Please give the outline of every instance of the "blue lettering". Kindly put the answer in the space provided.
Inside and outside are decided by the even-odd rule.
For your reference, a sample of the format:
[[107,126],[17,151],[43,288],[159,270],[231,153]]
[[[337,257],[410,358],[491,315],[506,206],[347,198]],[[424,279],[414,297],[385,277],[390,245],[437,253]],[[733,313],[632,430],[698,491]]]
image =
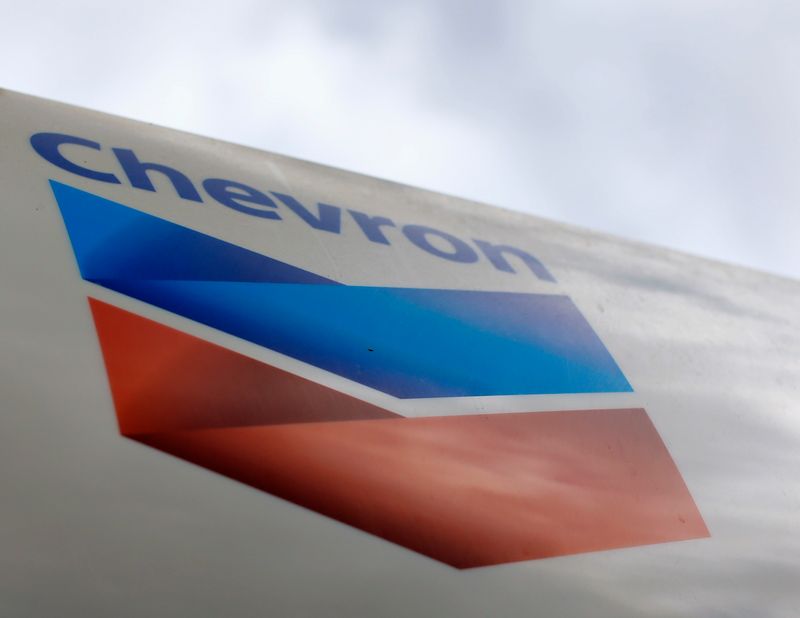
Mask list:
[[[477,261],[479,256],[467,243],[452,235],[426,226],[416,225],[407,225],[403,227],[403,232],[410,241],[418,247],[436,256],[453,261],[465,263],[472,263]],[[432,235],[443,239],[452,246],[452,251],[445,251],[431,244],[427,238]]]
[[202,199],[192,183],[184,174],[168,166],[156,163],[142,163],[131,149],[113,148],[114,153],[133,187],[150,191],[157,191],[148,176],[148,172],[155,171],[165,175],[172,183],[180,197],[187,200],[202,202]]
[[340,233],[341,229],[341,209],[335,206],[321,203],[318,203],[318,215],[314,215],[292,196],[272,191],[272,193],[291,210],[313,228],[333,233]]
[[476,244],[494,266],[498,270],[511,273],[516,273],[515,269],[509,263],[504,254],[509,254],[518,257],[533,273],[539,279],[552,282],[556,281],[552,275],[537,258],[525,251],[509,245],[497,245],[477,239],[473,239]]
[[244,184],[229,180],[214,178],[210,178],[203,181],[203,186],[207,193],[216,201],[230,208],[247,214],[269,219],[282,219],[277,212],[252,207],[244,204],[242,202],[264,206],[274,209],[278,207],[273,200],[261,191]]
[[103,149],[99,143],[89,140],[64,134],[43,132],[35,134],[30,138],[30,142],[35,151],[47,161],[64,170],[91,179],[114,184],[120,184],[119,179],[113,174],[94,170],[78,165],[68,160],[61,154],[59,149],[62,144],[73,144],[97,150]]
[[[208,178],[203,181],[202,186],[210,197],[224,206],[257,217],[274,220],[281,220],[276,201],[264,192],[237,181],[218,178]],[[67,159],[60,151],[62,145],[73,145],[99,151],[103,149],[100,143],[80,137],[59,133],[41,132],[30,136],[30,144],[39,156],[63,170],[89,179],[120,185],[120,180],[115,174],[89,168]],[[141,162],[131,148],[112,148],[132,187],[155,192],[155,188],[149,176],[149,172],[159,172],[169,180],[181,198],[196,202],[203,201],[191,180],[184,173],[166,165],[150,162]],[[437,257],[459,263],[473,263],[479,260],[479,253],[463,240],[446,232],[422,225],[404,225],[401,231],[413,245]],[[555,282],[555,278],[535,256],[512,245],[494,244],[483,240],[473,239],[477,247],[497,270],[514,274],[518,272],[508,259],[511,255],[541,280]],[[290,195],[272,191],[272,195],[312,228],[336,234],[341,233],[342,208],[318,202],[316,212],[312,212]],[[398,227],[392,219],[382,216],[374,216],[355,210],[347,210],[369,241],[380,244],[392,245],[383,228]]]
[[371,216],[361,212],[353,210],[348,210],[352,217],[370,241],[387,245],[390,245],[390,241],[386,237],[380,228],[384,226],[395,227],[395,223],[391,219],[380,216]]

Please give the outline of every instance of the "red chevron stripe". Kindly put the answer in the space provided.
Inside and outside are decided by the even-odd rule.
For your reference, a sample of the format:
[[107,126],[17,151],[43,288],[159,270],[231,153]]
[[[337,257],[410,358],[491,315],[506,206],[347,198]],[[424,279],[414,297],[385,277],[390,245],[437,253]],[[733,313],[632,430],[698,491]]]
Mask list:
[[463,568],[708,536],[708,530],[663,442],[643,409],[599,410],[405,418],[305,379],[99,301],[90,299],[122,434],[129,437],[451,565]]

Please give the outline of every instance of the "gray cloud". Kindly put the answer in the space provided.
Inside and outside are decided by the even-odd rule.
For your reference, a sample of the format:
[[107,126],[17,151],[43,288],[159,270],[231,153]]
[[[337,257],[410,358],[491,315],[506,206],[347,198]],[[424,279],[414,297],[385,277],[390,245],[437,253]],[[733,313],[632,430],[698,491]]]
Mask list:
[[289,4],[270,2],[229,2],[215,6],[192,3],[28,3],[0,24],[0,82],[3,86],[326,163],[793,276],[800,276],[800,252],[793,237],[800,224],[800,178],[795,171],[800,163],[800,89],[796,75],[800,52],[800,10],[791,2],[614,2],[411,2],[392,4],[303,0]]

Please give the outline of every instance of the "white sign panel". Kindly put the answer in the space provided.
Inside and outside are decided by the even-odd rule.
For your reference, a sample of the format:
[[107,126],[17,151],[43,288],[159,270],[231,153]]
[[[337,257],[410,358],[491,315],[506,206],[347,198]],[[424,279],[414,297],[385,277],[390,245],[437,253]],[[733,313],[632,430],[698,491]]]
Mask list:
[[800,570],[800,409],[798,405],[800,285],[795,282],[603,236],[430,192],[3,91],[0,95],[0,181],[4,206],[0,218],[0,378],[3,514],[0,601],[4,616],[59,615],[625,616],[796,615],[800,601],[794,582]]

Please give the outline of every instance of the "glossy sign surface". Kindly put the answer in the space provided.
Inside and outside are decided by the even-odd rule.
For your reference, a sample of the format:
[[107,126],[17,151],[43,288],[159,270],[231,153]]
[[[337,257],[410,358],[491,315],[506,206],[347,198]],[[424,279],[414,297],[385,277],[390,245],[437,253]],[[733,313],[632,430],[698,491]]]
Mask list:
[[[800,555],[800,283],[346,171],[0,90],[0,496],[0,615],[138,618],[145,616],[233,617],[293,616],[484,618],[488,616],[589,616],[603,618],[797,617]],[[403,398],[305,361],[288,348],[282,353],[154,302],[170,281],[229,289],[235,284],[319,288],[317,300],[335,288],[469,292],[500,298],[567,297],[632,390]],[[81,223],[69,231],[49,180],[97,198],[97,208],[116,205],[173,225],[164,242],[148,234],[116,234],[101,262],[74,250],[105,229],[111,217],[80,218],[80,199],[71,213]],[[121,273],[137,273],[152,301],[105,286]],[[296,337],[308,347],[338,334],[331,319]],[[349,369],[377,354],[373,330],[348,361]],[[687,491],[710,535],[676,542],[657,542],[705,531],[684,505]],[[428,376],[441,392],[459,384],[435,365]],[[103,304],[97,323],[86,297]],[[410,534],[417,520],[427,539]],[[185,251],[184,230],[197,251]],[[649,512],[635,494],[658,508]],[[543,197],[532,189],[531,208]]]

